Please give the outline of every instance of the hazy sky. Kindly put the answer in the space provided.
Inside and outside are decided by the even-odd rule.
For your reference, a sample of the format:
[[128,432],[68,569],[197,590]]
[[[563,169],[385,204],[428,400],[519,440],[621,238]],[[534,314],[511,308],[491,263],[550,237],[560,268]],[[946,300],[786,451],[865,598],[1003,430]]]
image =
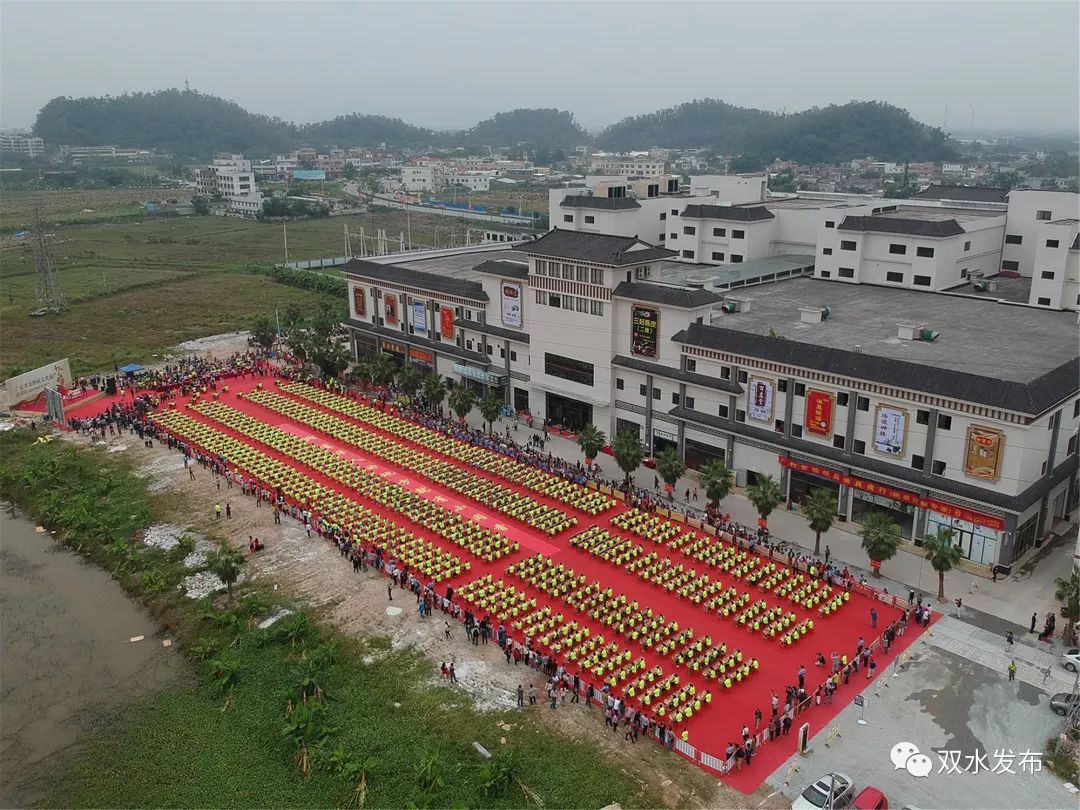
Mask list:
[[917,119],[941,126],[947,105],[949,130],[968,127],[974,107],[975,126],[1040,131],[1077,130],[1080,8],[1077,2],[762,2],[475,2],[182,2],[2,2],[0,6],[0,124],[30,126],[39,108],[52,97],[111,94],[184,85],[231,99],[250,110],[305,123],[354,111],[392,115],[431,127],[466,127],[494,113],[516,107],[556,107],[573,111],[581,123],[591,128],[695,98],[717,97],[739,105],[789,111],[851,100],[880,99],[908,108]]

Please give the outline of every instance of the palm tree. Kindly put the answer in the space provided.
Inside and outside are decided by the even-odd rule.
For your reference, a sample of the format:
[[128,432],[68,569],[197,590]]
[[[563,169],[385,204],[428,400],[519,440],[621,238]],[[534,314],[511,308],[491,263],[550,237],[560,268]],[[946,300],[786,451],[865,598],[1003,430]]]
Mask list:
[[363,367],[364,373],[372,387],[386,386],[393,378],[396,370],[395,364],[388,353],[380,352],[369,356]]
[[433,410],[437,410],[441,413],[442,407],[442,403],[447,395],[447,391],[444,380],[437,373],[433,373],[426,376],[423,381],[422,390],[423,397],[429,408]]
[[877,562],[876,566],[872,565],[873,576],[880,577],[880,563],[891,559],[897,552],[901,539],[899,526],[885,513],[877,510],[870,512],[865,518],[861,532],[862,546],[871,562]]
[[831,528],[835,520],[837,503],[836,496],[832,491],[824,488],[817,488],[812,490],[803,505],[803,511],[810,528],[815,534],[815,541],[814,556],[820,555],[820,536]]
[[657,471],[668,487],[670,497],[674,500],[674,486],[687,469],[684,461],[679,455],[675,447],[669,445],[656,457]]
[[781,502],[783,497],[778,484],[771,475],[760,475],[755,482],[748,488],[746,493],[747,497],[755,507],[760,517],[766,524],[769,516]]
[[420,387],[422,382],[421,375],[416,366],[410,363],[407,363],[397,371],[395,376],[398,389],[405,395],[411,399],[415,396]]
[[586,461],[589,465],[595,459],[606,443],[606,438],[605,433],[592,424],[586,424],[581,430],[578,436],[578,444],[584,455]]
[[644,448],[635,432],[625,429],[617,434],[613,447],[613,452],[616,462],[625,475],[625,481],[629,485],[631,475],[641,464],[645,456]]
[[495,390],[490,390],[479,402],[478,407],[490,433],[494,426],[494,421],[498,419],[502,412],[503,407],[505,403],[504,397],[498,394]]
[[925,537],[922,541],[926,556],[932,567],[938,574],[938,601],[944,603],[946,600],[944,590],[944,578],[946,573],[954,567],[963,556],[961,548],[954,543],[953,532],[950,527],[939,525],[934,533]]
[[719,502],[727,496],[734,484],[734,474],[723,462],[717,459],[708,463],[705,467],[700,470],[702,488],[704,489],[706,497],[714,508],[719,507]]
[[1074,568],[1069,577],[1056,577],[1055,582],[1055,598],[1064,603],[1067,621],[1067,626],[1063,635],[1067,644],[1074,644],[1075,625],[1080,619],[1080,569]]
[[448,396],[448,401],[451,409],[463,423],[468,414],[474,407],[476,400],[475,392],[470,388],[461,382],[456,382],[452,387]]
[[229,600],[231,601],[231,587],[238,580],[241,567],[245,560],[244,555],[239,551],[231,547],[226,541],[222,541],[216,549],[207,555],[207,568],[221,579],[226,585]]

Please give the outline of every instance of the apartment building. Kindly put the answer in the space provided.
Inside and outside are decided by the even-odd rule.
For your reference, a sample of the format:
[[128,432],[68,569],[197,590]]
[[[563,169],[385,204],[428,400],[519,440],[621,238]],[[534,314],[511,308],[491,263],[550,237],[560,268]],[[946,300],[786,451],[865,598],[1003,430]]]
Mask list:
[[211,165],[199,169],[195,176],[195,184],[197,193],[208,198],[222,200],[216,213],[247,218],[255,218],[262,211],[264,199],[256,184],[256,173],[252,170],[251,161],[244,159],[243,154],[218,154]]
[[44,142],[42,138],[15,132],[0,133],[0,152],[19,154],[26,157],[35,158],[43,155],[45,150]]
[[666,168],[664,161],[655,159],[647,153],[613,154],[598,152],[590,156],[588,163],[589,173],[603,175],[619,175],[629,177],[651,177],[665,174]]

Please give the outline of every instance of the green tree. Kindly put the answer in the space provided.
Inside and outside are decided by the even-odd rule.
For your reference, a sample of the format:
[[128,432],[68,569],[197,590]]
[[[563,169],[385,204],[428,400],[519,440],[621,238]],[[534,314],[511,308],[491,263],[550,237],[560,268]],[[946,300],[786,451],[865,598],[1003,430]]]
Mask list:
[[284,311],[281,315],[281,322],[285,330],[289,331],[298,326],[302,325],[304,318],[299,305],[294,301],[290,301],[286,306]]
[[[860,534],[862,539],[861,544],[870,561],[880,563],[890,559],[895,555],[901,542],[900,528],[886,513],[875,510],[866,515]],[[880,577],[880,565],[872,567],[874,577]]]
[[231,601],[232,594],[231,587],[238,580],[245,557],[241,552],[232,548],[227,542],[222,541],[219,546],[207,555],[207,568],[226,584],[228,597]]
[[582,451],[587,462],[591,464],[605,445],[607,440],[604,432],[592,424],[585,424],[579,433],[577,442]]
[[808,522],[810,528],[815,534],[814,556],[820,555],[820,543],[821,535],[829,530],[835,521],[837,504],[836,495],[830,490],[823,488],[817,488],[812,490],[803,505],[803,512]]
[[626,483],[629,484],[632,474],[641,464],[645,457],[645,451],[636,433],[628,429],[617,433],[612,449],[617,464],[624,473]]
[[1069,577],[1056,577],[1055,582],[1055,598],[1064,604],[1067,621],[1067,626],[1064,633],[1064,638],[1067,644],[1075,643],[1076,624],[1080,619],[1080,569],[1074,568]]
[[938,574],[938,602],[945,602],[945,574],[953,568],[963,557],[963,551],[954,543],[953,532],[950,527],[939,525],[934,533],[926,536],[922,542],[926,557],[932,567]]
[[424,378],[422,389],[422,393],[424,400],[429,408],[433,410],[438,410],[441,414],[442,408],[442,404],[447,394],[447,391],[444,379],[436,373],[431,373]]
[[498,419],[502,411],[504,404],[504,398],[495,390],[490,390],[479,402],[478,407],[490,433],[493,429],[494,425],[494,421]]
[[710,462],[700,471],[701,477],[701,482],[707,498],[714,508],[718,507],[720,501],[727,497],[734,484],[734,474],[723,462],[718,459]]
[[406,363],[396,372],[396,383],[399,390],[411,399],[415,396],[422,383],[422,376],[416,366],[410,363]]
[[339,332],[340,318],[339,314],[331,304],[325,303],[303,328],[293,329],[288,338],[289,348],[303,361],[317,366],[321,373],[327,376],[336,376],[347,368],[351,359],[349,351],[343,343]]
[[455,382],[448,395],[448,402],[451,409],[458,417],[461,422],[464,422],[466,417],[473,408],[476,402],[476,395],[474,391],[462,382]]
[[668,486],[672,487],[671,496],[674,500],[674,487],[685,472],[686,468],[685,462],[679,454],[675,447],[668,445],[659,454],[656,459],[658,473]]
[[250,333],[251,339],[255,344],[264,348],[270,348],[273,344],[276,338],[276,330],[274,322],[267,316],[261,315],[254,319],[250,328]]
[[198,215],[208,215],[210,212],[210,207],[208,199],[204,196],[198,195],[192,198],[191,202],[195,212]]
[[747,488],[746,495],[757,511],[761,519],[767,523],[768,517],[782,501],[783,497],[778,484],[771,475],[759,475],[754,484]]
[[388,353],[378,352],[368,356],[365,360],[362,369],[364,377],[372,387],[380,387],[388,385],[393,378],[396,371],[396,366]]

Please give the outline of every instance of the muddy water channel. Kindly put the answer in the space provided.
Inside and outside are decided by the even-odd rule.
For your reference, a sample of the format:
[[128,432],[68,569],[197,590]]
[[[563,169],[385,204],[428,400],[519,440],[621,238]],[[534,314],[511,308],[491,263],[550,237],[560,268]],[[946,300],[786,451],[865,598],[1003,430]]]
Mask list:
[[22,517],[12,517],[5,504],[0,521],[0,806],[27,806],[52,791],[60,762],[83,740],[85,734],[121,718],[142,698],[183,677],[184,667],[176,646],[165,647],[150,616],[130,600],[106,572],[74,555]]

